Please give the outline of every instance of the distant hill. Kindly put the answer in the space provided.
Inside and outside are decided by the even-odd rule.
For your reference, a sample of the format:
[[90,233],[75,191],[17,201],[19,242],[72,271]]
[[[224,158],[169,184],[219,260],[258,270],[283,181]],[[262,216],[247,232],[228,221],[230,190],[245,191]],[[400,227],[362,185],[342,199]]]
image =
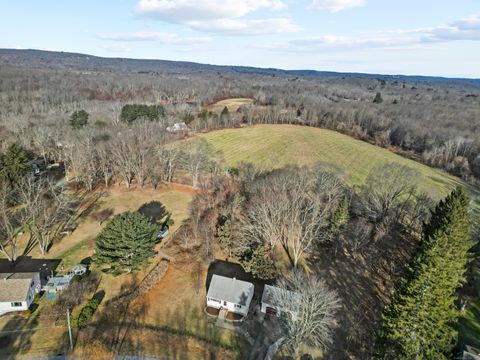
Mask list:
[[309,70],[286,70],[271,68],[262,68],[242,66],[225,66],[179,61],[115,58],[107,58],[75,53],[36,50],[0,49],[0,64],[9,64],[13,65],[38,68],[65,69],[81,71],[94,71],[140,73],[170,73],[175,74],[188,72],[192,73],[221,73],[254,74],[277,76],[340,77],[363,78],[374,78],[386,80],[440,82],[457,82],[479,85],[480,79],[445,78],[441,77],[393,75],[355,73],[349,73]]

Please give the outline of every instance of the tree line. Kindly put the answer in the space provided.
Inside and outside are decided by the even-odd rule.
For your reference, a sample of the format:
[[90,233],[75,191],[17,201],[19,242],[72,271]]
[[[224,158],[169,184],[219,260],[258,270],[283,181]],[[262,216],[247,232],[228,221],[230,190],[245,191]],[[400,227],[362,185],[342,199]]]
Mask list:
[[[79,77],[67,70],[32,69],[7,65],[0,69],[1,78],[0,119],[4,126],[0,136],[7,144],[24,132],[27,127],[41,128],[49,125],[62,128],[66,113],[84,110],[90,114],[90,125],[96,131],[116,126],[119,121],[131,121],[139,117],[158,118],[166,125],[183,121],[191,124],[192,130],[209,130],[252,123],[285,123],[304,124],[332,129],[383,147],[394,147],[402,154],[470,180],[480,177],[480,141],[478,134],[479,119],[477,110],[480,91],[474,83],[454,81],[405,80],[346,77],[274,76],[263,74],[208,73],[186,72],[183,77],[168,73],[86,73]],[[218,114],[205,110],[204,106],[218,100],[230,97],[249,97],[255,100],[254,104],[242,107],[238,113]]]

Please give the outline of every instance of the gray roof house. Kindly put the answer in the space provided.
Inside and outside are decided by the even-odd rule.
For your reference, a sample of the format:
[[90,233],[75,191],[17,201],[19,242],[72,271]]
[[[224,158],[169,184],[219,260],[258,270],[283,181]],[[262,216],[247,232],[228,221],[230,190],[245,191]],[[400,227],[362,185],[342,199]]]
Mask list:
[[297,310],[301,300],[300,294],[281,288],[269,285],[265,285],[261,301],[261,312],[270,315],[279,315],[283,312],[284,313],[289,313],[293,316],[296,316]]
[[244,316],[248,315],[250,304],[254,294],[254,284],[234,278],[230,278],[214,274],[212,277],[207,294],[207,307],[211,307],[217,309],[221,309]]
[[35,296],[40,290],[40,276],[38,272],[32,272],[28,273],[0,273],[0,315],[10,312],[27,310],[30,306]]
[[172,133],[181,132],[185,132],[189,130],[188,126],[184,123],[186,122],[183,122],[179,123],[174,123],[174,125],[172,126],[168,126],[166,129],[167,131]]

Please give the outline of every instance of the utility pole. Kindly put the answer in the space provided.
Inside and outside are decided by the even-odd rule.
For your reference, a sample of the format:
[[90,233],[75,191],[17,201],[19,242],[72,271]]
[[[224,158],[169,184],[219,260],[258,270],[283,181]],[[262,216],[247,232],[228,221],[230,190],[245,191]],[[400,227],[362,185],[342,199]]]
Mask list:
[[72,334],[70,320],[70,313],[68,307],[67,310],[67,321],[69,334],[70,348],[70,352],[73,351],[73,347]]

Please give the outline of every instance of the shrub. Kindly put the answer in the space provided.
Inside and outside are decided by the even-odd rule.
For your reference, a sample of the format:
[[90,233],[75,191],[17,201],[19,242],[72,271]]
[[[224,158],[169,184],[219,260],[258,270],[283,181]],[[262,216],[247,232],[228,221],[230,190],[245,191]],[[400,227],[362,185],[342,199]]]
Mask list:
[[84,110],[78,110],[80,111],[75,111],[70,117],[70,124],[74,129],[78,129],[84,127],[88,122],[89,114]]
[[75,325],[80,329],[86,326],[88,322],[91,318],[95,312],[99,305],[99,300],[95,299],[97,298],[91,298],[87,303],[82,309],[75,323],[75,321],[74,320],[74,325]]

